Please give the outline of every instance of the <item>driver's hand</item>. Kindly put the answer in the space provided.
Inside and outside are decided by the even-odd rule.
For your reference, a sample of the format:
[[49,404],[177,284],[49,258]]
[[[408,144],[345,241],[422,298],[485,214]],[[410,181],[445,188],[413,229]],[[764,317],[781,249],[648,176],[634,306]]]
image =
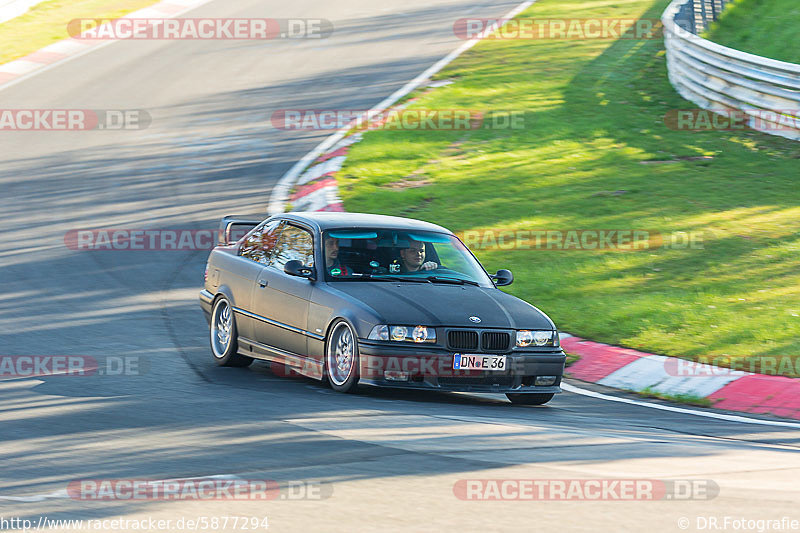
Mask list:
[[432,270],[438,268],[438,264],[432,261],[428,261],[421,265],[420,269],[423,270]]

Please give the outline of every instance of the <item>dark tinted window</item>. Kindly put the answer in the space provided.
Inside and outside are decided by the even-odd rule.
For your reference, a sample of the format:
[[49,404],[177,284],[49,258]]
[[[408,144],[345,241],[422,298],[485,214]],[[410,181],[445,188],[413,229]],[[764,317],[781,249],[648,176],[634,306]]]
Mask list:
[[344,228],[329,230],[323,233],[323,252],[325,259],[326,281],[339,281],[357,278],[375,279],[384,276],[425,278],[429,276],[458,279],[475,282],[484,287],[494,287],[481,266],[457,237],[444,233],[397,229]]
[[282,271],[287,262],[291,260],[300,260],[305,266],[314,267],[313,239],[311,234],[307,231],[295,226],[286,225],[282,232],[278,243],[273,254],[271,264]]
[[240,255],[257,262],[267,265],[280,234],[280,220],[272,220],[264,223],[258,227],[249,235],[246,238],[240,249]]

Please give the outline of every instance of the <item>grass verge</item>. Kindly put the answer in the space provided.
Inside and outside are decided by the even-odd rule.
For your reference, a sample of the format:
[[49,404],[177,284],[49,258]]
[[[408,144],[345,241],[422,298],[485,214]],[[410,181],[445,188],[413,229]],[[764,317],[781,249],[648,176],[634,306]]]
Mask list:
[[736,0],[727,7],[718,21],[711,26],[705,37],[719,44],[743,51],[775,59],[796,63],[800,63],[800,4],[795,0]]
[[25,14],[0,25],[0,64],[8,62],[25,56],[55,42],[70,37],[66,27],[70,21],[79,18],[97,18],[108,19],[118,18],[132,12],[156,3],[159,0],[50,0],[34,6]]
[[[642,40],[488,40],[463,55],[438,76],[456,81],[422,96],[410,107],[426,109],[511,110],[523,112],[524,127],[515,129],[439,130],[381,130],[370,132],[353,149],[337,178],[346,209],[412,217],[439,223],[455,231],[484,230],[502,231],[608,229],[644,229],[669,235],[690,232],[703,240],[693,248],[662,247],[636,251],[500,249],[471,244],[486,269],[511,268],[517,280],[508,291],[546,310],[560,328],[585,338],[688,359],[725,354],[732,360],[800,352],[800,144],[751,131],[675,131],[664,124],[667,113],[696,107],[680,98],[668,82],[662,39]],[[579,1],[541,0],[521,16],[539,19],[609,17],[659,19],[668,0]]]
[[645,398],[651,398],[690,405],[705,407],[712,407],[714,402],[708,399],[708,398],[685,394],[675,394],[675,395],[657,392],[655,392],[649,387],[635,393]]
[[570,353],[565,351],[566,355],[565,367],[568,367],[580,360],[580,355]]

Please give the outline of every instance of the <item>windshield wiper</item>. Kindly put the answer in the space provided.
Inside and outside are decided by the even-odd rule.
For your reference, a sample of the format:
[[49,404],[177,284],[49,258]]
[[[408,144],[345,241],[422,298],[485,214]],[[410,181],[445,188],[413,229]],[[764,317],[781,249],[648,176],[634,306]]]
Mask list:
[[379,275],[368,274],[366,273],[357,276],[339,277],[336,279],[349,281],[358,280],[381,281],[398,281],[405,282],[426,283],[430,282],[424,278],[409,277],[386,275],[377,274]]
[[408,277],[378,274],[378,275],[365,274],[373,279],[387,280],[392,281],[408,281],[418,283],[427,283],[429,282],[426,278]]
[[471,280],[467,280],[460,278],[455,278],[436,276],[428,276],[426,279],[431,282],[436,283],[445,283],[462,285],[467,284],[475,286],[480,286],[480,284],[476,282]]
[[457,278],[437,276],[428,276],[423,278],[419,277],[410,277],[379,274],[371,274],[365,273],[358,275],[353,275],[345,277],[337,277],[338,280],[357,281],[367,280],[370,281],[392,281],[422,283],[437,283],[462,285],[467,284],[475,286],[480,286],[480,284],[474,281]]

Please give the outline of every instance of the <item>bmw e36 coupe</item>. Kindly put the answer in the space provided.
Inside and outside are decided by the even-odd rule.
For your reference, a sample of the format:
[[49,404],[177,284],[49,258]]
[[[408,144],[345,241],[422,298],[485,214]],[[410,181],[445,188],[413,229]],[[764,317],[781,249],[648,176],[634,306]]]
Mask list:
[[[247,366],[255,359],[273,362],[309,377],[328,381],[333,389],[348,393],[360,385],[430,390],[505,393],[512,403],[539,405],[548,402],[560,389],[565,360],[555,325],[540,309],[497,288],[514,281],[508,269],[489,275],[468,248],[451,231],[434,224],[411,219],[367,214],[318,212],[280,214],[260,222],[225,216],[220,226],[220,243],[210,252],[200,302],[210,326],[210,345],[215,362],[223,366]],[[235,231],[247,233],[236,240]]]

